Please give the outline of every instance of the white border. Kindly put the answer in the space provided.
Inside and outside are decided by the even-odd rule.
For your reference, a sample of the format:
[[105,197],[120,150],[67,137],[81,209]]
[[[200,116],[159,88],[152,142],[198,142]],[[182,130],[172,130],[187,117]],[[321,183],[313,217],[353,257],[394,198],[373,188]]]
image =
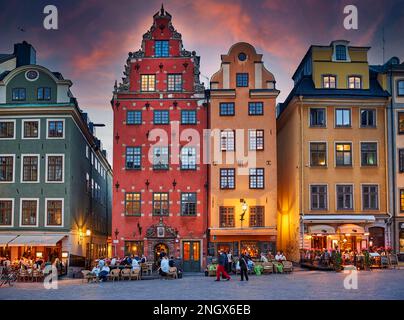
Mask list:
[[[378,109],[376,108],[368,107],[361,107],[363,108],[359,108],[359,128],[364,129],[374,129],[378,128],[378,118],[377,113]],[[361,123],[361,112],[364,110],[373,110],[375,113],[375,126],[362,126]]]
[[[376,183],[361,183],[360,185],[361,203],[361,207],[362,211],[368,211],[373,212],[380,211],[380,184]],[[377,205],[377,209],[364,209],[363,196],[363,186],[377,186],[378,190],[378,197],[377,201],[378,201]]]
[[[40,75],[39,71],[35,69],[28,69],[25,73],[25,79],[30,82],[33,82],[38,80]],[[28,72],[30,72],[33,71],[37,73],[37,77],[34,79],[29,79],[27,76]]]
[[[363,168],[378,168],[379,166],[379,142],[377,141],[361,141],[363,140],[359,141],[360,163],[360,167]],[[362,148],[361,150],[362,143],[376,143],[376,147],[377,147],[376,151],[377,155],[377,165],[362,165]]]
[[[45,212],[44,217],[45,215],[44,221],[44,226],[46,227],[59,228],[63,228],[64,226],[64,198],[45,198]],[[48,211],[47,213],[48,205],[48,201],[62,201],[62,214],[61,225],[48,225],[47,222],[47,217]]]
[[[51,153],[53,154],[46,154],[45,161],[46,161],[45,168],[45,183],[64,183],[65,179],[65,154],[55,154]],[[62,180],[60,181],[49,181],[48,178],[48,157],[50,156],[61,156],[62,158]]]
[[[327,107],[319,106],[317,107],[309,107],[308,110],[308,128],[315,129],[326,129],[328,126],[328,109]],[[310,117],[311,109],[324,109],[325,111],[325,126],[311,126],[311,119]]]
[[[19,220],[20,224],[19,227],[23,228],[27,228],[38,227],[39,225],[39,198],[20,198],[20,216]],[[36,225],[23,225],[22,222],[22,202],[25,200],[31,201],[35,201],[37,202],[36,219]]]
[[[40,154],[21,154],[20,159],[20,183],[39,183],[40,181],[40,163],[41,157],[40,159]],[[37,176],[37,180],[35,181],[24,181],[23,178],[23,167],[24,169],[23,162],[24,157],[29,157],[27,156],[32,156],[30,157],[36,156],[38,159]]]
[[[40,119],[22,119],[21,126],[21,139],[24,140],[39,140],[41,135],[40,132],[41,125],[40,124]],[[25,122],[36,122],[34,121],[38,122],[38,137],[25,137],[24,134],[24,126]]]
[[[329,160],[328,153],[328,141],[310,141],[312,140],[308,141],[308,167],[311,168],[319,169],[324,168],[328,168],[329,163],[328,160]],[[326,165],[324,166],[312,166],[311,163],[311,143],[325,143],[326,145]]]
[[16,119],[0,119],[0,123],[5,122],[13,122],[14,127],[13,130],[13,134],[14,134],[12,138],[4,138],[0,137],[0,141],[7,140],[15,140],[16,138]]
[[13,183],[15,183],[15,179],[16,163],[16,155],[14,154],[0,154],[0,157],[4,156],[5,157],[11,157],[9,156],[13,157],[13,174],[12,181],[0,181],[0,184]]
[[[352,107],[334,107],[334,129],[349,129],[353,128],[353,116]],[[336,120],[337,122],[337,116],[336,114],[337,110],[349,110],[350,112],[350,125],[348,126],[340,125],[342,126],[337,125]]]
[[14,205],[15,201],[14,198],[0,198],[0,201],[12,201],[12,205],[11,220],[11,224],[9,225],[0,225],[0,228],[6,228],[13,227],[14,225],[14,214],[15,210],[14,209]]
[[[51,118],[46,120],[46,139],[50,139],[54,140],[61,139],[65,139],[66,126],[65,125],[65,119],[61,118],[57,119],[58,118]],[[63,137],[49,137],[49,122],[51,121],[62,121],[63,123]]]

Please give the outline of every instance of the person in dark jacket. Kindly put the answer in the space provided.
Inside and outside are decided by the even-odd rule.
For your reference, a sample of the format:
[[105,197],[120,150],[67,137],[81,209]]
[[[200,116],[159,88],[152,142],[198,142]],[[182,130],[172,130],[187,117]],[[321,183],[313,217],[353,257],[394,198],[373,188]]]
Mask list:
[[247,257],[243,254],[241,254],[239,258],[240,273],[241,275],[241,281],[244,281],[244,275],[247,282],[249,280],[248,275],[248,266]]
[[225,278],[225,281],[227,281],[231,279],[231,278],[227,273],[225,267],[226,267],[226,263],[228,263],[227,259],[227,255],[222,251],[219,252],[217,271],[216,269],[216,280],[214,281],[220,281],[220,277],[221,273]]

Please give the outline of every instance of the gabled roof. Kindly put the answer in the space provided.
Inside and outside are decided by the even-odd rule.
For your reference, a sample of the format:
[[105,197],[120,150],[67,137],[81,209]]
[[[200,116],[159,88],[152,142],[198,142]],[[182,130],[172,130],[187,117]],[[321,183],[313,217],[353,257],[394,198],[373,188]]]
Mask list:
[[386,98],[390,96],[389,93],[382,88],[377,80],[376,75],[371,71],[370,82],[370,89],[316,89],[311,76],[304,76],[295,86],[292,90],[287,98],[284,102],[279,104],[279,115],[286,109],[291,100],[295,97],[302,96],[312,98],[317,98],[346,99],[369,99]]

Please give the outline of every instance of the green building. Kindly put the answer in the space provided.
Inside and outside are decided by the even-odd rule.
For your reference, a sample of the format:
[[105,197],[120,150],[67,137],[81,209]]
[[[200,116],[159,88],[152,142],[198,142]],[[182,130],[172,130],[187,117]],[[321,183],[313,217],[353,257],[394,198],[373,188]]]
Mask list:
[[72,82],[58,73],[36,64],[36,51],[30,44],[24,42],[15,45],[13,54],[0,54],[0,256],[8,256],[13,260],[22,256],[34,258],[41,257],[46,261],[57,257],[70,266],[70,273],[77,267],[83,267],[97,257],[108,255],[108,243],[111,227],[111,211],[112,171],[100,141],[95,137],[95,126],[79,107],[70,90]]

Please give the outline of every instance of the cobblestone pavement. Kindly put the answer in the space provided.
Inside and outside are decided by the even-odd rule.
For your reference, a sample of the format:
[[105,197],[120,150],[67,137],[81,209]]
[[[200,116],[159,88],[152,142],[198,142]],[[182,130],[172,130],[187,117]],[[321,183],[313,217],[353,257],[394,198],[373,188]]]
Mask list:
[[251,276],[249,282],[241,282],[234,275],[231,281],[214,282],[214,278],[199,274],[185,275],[183,279],[173,280],[121,281],[117,282],[93,283],[88,284],[76,279],[60,280],[58,290],[46,290],[41,283],[17,283],[12,287],[6,287],[0,288],[0,300],[9,299],[17,300],[24,299],[44,300],[49,299],[61,299],[65,300],[86,299],[96,300],[113,299],[126,300],[124,299],[180,300],[184,299],[191,300],[222,299],[228,300],[255,299],[265,300],[284,299],[341,299],[345,300],[366,299],[395,299],[404,300],[404,270],[378,270],[358,272],[358,290],[348,290],[344,288],[344,279],[347,275],[342,273],[298,270],[291,274],[275,274],[260,276]]

